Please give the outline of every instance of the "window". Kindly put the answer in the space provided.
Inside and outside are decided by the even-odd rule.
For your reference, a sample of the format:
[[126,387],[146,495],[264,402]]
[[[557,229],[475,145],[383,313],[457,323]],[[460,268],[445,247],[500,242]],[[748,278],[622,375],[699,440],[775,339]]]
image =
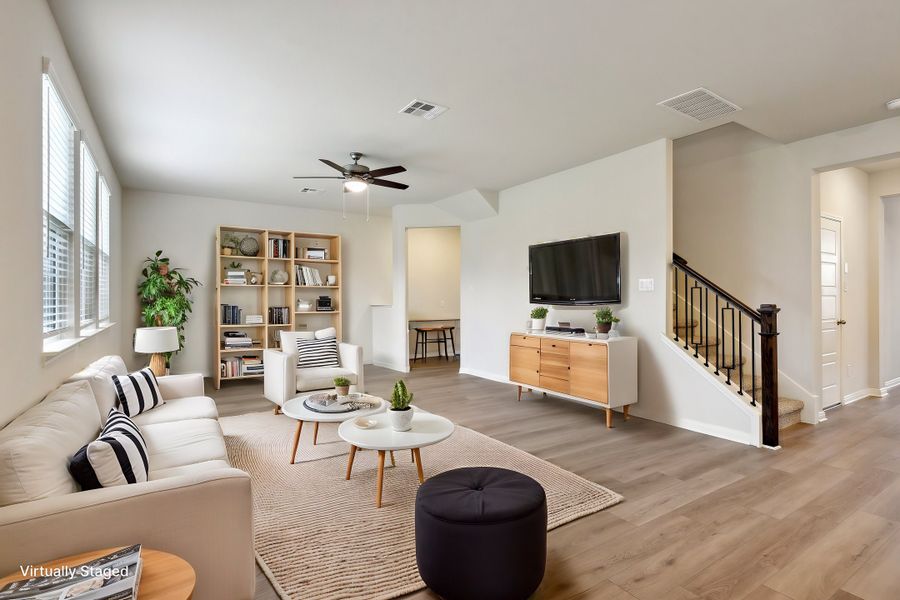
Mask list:
[[97,211],[98,176],[96,164],[87,146],[81,142],[81,181],[80,274],[80,314],[82,327],[93,325],[97,322],[98,306],[98,267],[97,230],[98,226]]
[[51,354],[75,342],[110,321],[110,192],[108,184],[100,172],[88,145],[83,141],[69,110],[48,69],[43,76],[43,134],[42,147],[43,169],[43,327],[45,353]]
[[101,177],[99,183],[99,273],[99,318],[102,323],[110,320],[110,309],[109,305],[110,299],[109,290],[110,280],[109,276],[110,272],[110,193],[105,180]]
[[45,335],[61,334],[71,328],[72,280],[71,268],[74,240],[74,169],[75,127],[49,78],[45,74],[43,90],[43,331]]

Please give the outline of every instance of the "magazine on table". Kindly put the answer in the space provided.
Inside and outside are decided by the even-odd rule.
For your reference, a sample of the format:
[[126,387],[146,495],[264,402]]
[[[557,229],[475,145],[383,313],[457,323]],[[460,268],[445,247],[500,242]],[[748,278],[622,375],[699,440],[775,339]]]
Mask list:
[[9,583],[0,590],[0,600],[134,600],[137,596],[137,590],[141,572],[141,544],[136,544],[79,565],[49,568],[43,567],[23,567],[22,574],[26,576],[34,574],[31,578]]

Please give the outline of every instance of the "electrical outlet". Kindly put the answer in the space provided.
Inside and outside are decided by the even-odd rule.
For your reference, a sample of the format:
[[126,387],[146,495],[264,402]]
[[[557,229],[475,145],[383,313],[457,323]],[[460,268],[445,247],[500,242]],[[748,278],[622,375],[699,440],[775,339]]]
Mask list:
[[852,377],[853,373],[853,368],[852,364],[848,363],[847,366],[847,375],[848,377]]
[[653,292],[655,287],[655,283],[653,278],[640,278],[638,281],[638,292]]

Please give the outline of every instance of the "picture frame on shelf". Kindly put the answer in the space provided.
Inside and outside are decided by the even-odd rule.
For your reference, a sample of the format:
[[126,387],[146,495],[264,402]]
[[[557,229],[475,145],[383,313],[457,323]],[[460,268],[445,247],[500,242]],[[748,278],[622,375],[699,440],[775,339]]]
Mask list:
[[305,253],[305,258],[309,260],[327,260],[327,249],[321,248],[306,248]]

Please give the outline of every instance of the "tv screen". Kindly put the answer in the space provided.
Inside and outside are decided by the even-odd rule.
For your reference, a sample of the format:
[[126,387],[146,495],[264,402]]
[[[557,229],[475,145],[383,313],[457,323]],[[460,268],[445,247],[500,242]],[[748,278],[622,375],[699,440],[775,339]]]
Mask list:
[[621,302],[620,245],[620,233],[529,246],[530,302],[537,304],[576,305],[612,304]]

